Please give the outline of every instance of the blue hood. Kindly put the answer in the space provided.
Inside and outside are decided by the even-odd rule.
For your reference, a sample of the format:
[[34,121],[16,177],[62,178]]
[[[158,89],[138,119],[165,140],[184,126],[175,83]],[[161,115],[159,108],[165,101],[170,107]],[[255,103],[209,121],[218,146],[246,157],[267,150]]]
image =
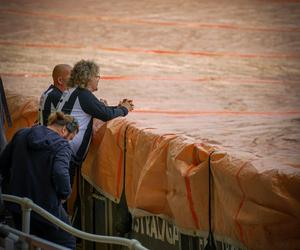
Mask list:
[[61,137],[58,133],[44,126],[37,126],[33,129],[31,129],[27,136],[27,146],[33,149],[46,149],[51,151],[56,149],[59,143],[63,141],[65,141],[65,139]]

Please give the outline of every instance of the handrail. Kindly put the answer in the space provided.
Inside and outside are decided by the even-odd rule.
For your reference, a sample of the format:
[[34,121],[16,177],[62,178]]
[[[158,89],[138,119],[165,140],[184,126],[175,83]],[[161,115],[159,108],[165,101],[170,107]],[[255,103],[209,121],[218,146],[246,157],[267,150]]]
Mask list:
[[[25,241],[28,245],[23,245],[25,246],[21,249],[27,249],[27,248],[31,249],[35,249],[56,250],[69,250],[69,248],[68,248],[38,237],[33,235],[30,235],[4,224],[0,224],[0,230],[5,230],[3,231],[9,232],[8,236],[11,240],[12,238],[14,242],[21,240],[21,241]],[[1,246],[0,249],[2,249]]]
[[[25,233],[29,233],[29,225],[25,224],[30,222],[30,211],[31,209],[35,212],[40,215],[44,218],[53,223],[62,229],[76,237],[95,242],[111,244],[116,244],[126,246],[131,250],[148,250],[143,246],[142,246],[140,242],[134,239],[128,239],[119,237],[111,236],[105,236],[97,235],[81,231],[63,222],[36,204],[31,200],[27,198],[23,198],[6,194],[2,194],[3,200],[20,204],[22,207],[23,217],[22,215],[23,221],[22,229]],[[28,215],[29,212],[29,217]]]

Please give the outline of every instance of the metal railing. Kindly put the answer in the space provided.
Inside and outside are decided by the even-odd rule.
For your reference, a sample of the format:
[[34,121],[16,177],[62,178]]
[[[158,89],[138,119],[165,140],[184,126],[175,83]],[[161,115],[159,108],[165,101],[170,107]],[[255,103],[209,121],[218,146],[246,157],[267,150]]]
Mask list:
[[0,249],[5,249],[9,250],[18,249],[28,249],[32,250],[34,249],[38,250],[42,249],[47,250],[69,250],[69,248],[64,247],[55,243],[49,241],[35,236],[27,234],[9,226],[4,224],[0,224],[0,228],[1,238],[3,237],[3,240],[1,240]]
[[30,220],[31,210],[32,210],[46,219],[72,235],[82,239],[87,240],[94,242],[110,244],[115,244],[125,246],[132,250],[148,250],[143,246],[142,246],[140,242],[134,239],[130,239],[118,237],[110,236],[105,236],[97,235],[81,231],[63,222],[39,206],[33,203],[31,199],[4,194],[2,194],[3,200],[20,204],[22,209],[22,231],[28,235],[30,231]]

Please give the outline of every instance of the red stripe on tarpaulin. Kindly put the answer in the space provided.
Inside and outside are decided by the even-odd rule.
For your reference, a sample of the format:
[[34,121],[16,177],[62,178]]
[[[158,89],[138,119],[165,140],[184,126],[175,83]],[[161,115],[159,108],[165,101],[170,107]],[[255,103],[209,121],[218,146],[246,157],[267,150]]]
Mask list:
[[164,50],[156,50],[137,48],[115,48],[103,47],[99,45],[89,45],[91,46],[80,44],[59,44],[37,43],[33,43],[29,42],[21,43],[9,41],[4,41],[0,41],[0,45],[12,46],[25,47],[39,48],[58,49],[82,49],[87,48],[98,49],[104,51],[120,52],[129,53],[139,53],[160,55],[175,56],[180,55],[202,57],[200,56],[211,57],[222,57],[245,58],[254,58],[277,59],[300,59],[300,53],[292,52],[284,54],[282,53],[243,53],[233,52],[211,51],[186,51]]
[[121,23],[139,25],[165,26],[167,27],[169,26],[173,27],[174,26],[186,28],[199,29],[216,29],[244,31],[261,32],[300,32],[300,27],[271,27],[273,28],[265,27],[253,27],[241,25],[230,23],[207,23],[193,22],[171,21],[142,19],[128,18],[122,18],[110,16],[98,16],[94,15],[84,16],[74,16],[58,14],[48,13],[46,12],[28,11],[12,9],[0,9],[0,13],[6,13],[18,15],[35,16],[52,19],[69,20],[77,20],[89,22],[92,21],[99,21]]
[[194,82],[217,81],[222,81],[240,83],[265,83],[270,84],[293,83],[300,83],[300,79],[283,79],[261,78],[263,79],[255,78],[250,78],[244,77],[246,78],[236,77],[230,77],[208,76],[199,77],[181,76],[157,76],[149,75],[143,76],[139,75],[133,76],[115,76],[111,75],[109,76],[101,76],[100,80],[110,80],[114,81],[120,80],[125,81],[138,81],[142,80],[159,81],[173,81],[190,82]]
[[[170,81],[193,82],[217,81],[224,81],[232,83],[263,83],[270,84],[293,83],[300,83],[300,78],[299,80],[295,79],[275,79],[267,78],[263,79],[234,77],[230,77],[208,76],[200,77],[178,76],[152,76],[149,75],[147,76],[138,75],[134,76],[125,76],[109,75],[101,76],[100,80],[115,81],[138,81],[142,80],[151,81]],[[53,77],[49,74],[45,73],[17,72],[12,72],[10,73],[0,72],[0,76],[11,77],[37,78]]]
[[263,112],[255,111],[204,111],[185,111],[155,110],[135,110],[131,112],[138,114],[142,114],[144,113],[156,115],[157,114],[163,115],[180,116],[180,117],[185,116],[192,116],[213,115],[222,115],[243,116],[281,116],[292,115],[290,116],[296,115],[300,115],[300,110],[288,111],[273,111],[267,112],[261,111]]
[[[300,0],[268,0],[268,2],[272,2],[274,5],[274,3],[283,4],[296,3],[300,3]],[[262,1],[257,1],[260,2]]]
[[[190,180],[188,174],[187,172],[187,174],[184,178],[186,188],[187,198],[189,206],[191,213],[195,226],[196,229],[199,229],[200,227],[199,219],[195,210],[192,194]],[[192,168],[191,168],[187,171],[190,172]]]
[[33,78],[40,78],[53,77],[49,74],[37,73],[0,73],[1,76],[8,77],[16,77]]
[[238,207],[236,214],[234,218],[236,224],[238,228],[241,242],[245,245],[243,230],[242,226],[241,225],[238,221],[238,216],[244,204],[245,198],[246,197],[240,181],[240,174],[242,170],[246,165],[246,163],[244,163],[239,169],[236,175],[236,179],[240,190],[242,194],[242,198]]
[[0,45],[14,46],[23,47],[43,48],[47,48],[64,49],[79,49],[86,48],[89,47],[82,44],[55,44],[41,43],[23,42],[5,41],[0,41]]
[[96,45],[91,46],[96,49],[105,50],[103,51],[124,52],[131,52],[131,53],[135,52],[137,53],[152,54],[172,56],[183,55],[201,57],[201,56],[210,57],[224,57],[247,58],[259,58],[280,59],[284,58],[295,59],[299,59],[300,57],[300,53],[295,52],[291,52],[286,54],[278,53],[259,53],[261,54],[255,53],[241,53],[235,52],[213,51],[186,51],[164,50],[156,50],[137,48],[112,48],[104,47]]
[[260,78],[252,78],[246,77],[242,78],[237,76],[230,77],[210,76],[197,77],[183,76],[160,76],[148,75],[144,76],[140,75],[132,76],[117,76],[111,75],[109,76],[101,76],[100,80],[110,80],[115,81],[119,80],[126,81],[138,81],[142,80],[159,81],[171,81],[192,82],[221,81],[243,83],[263,83],[270,84],[293,83],[300,83],[300,79],[280,79],[264,78],[258,79]]

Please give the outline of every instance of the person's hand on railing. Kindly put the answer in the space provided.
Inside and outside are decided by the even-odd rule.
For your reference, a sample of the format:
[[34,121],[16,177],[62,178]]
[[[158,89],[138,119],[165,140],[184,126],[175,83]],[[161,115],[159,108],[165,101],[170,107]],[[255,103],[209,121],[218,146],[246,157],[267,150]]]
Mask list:
[[123,107],[127,108],[127,109],[129,112],[133,110],[134,108],[133,100],[129,99],[123,99],[123,100],[119,102],[119,106],[123,106]]

